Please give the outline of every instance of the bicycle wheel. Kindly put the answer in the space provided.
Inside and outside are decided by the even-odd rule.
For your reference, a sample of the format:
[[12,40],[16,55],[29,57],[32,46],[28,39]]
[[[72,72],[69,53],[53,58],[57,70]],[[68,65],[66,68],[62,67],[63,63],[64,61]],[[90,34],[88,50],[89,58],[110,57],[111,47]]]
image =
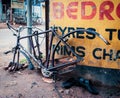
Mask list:
[[[63,74],[73,71],[76,66],[77,63],[83,60],[83,59],[81,55],[82,54],[76,53],[78,52],[74,49],[77,47],[72,46],[71,43],[73,40],[73,38],[69,37],[76,33],[79,31],[77,30],[70,32],[65,35],[59,38],[61,39],[54,45],[53,44],[52,58],[51,56],[52,62],[52,67],[47,69],[50,71],[54,71],[53,72],[55,71],[59,73],[59,74]],[[78,32],[84,32],[86,32],[82,29],[82,30]]]
[[[52,67],[47,70],[51,71],[55,71],[54,70],[60,73],[60,74],[64,73],[62,74],[73,71],[75,66],[76,66],[76,64],[81,62],[82,60],[83,62],[83,57],[85,56],[84,52],[82,52],[86,49],[83,47],[79,46],[79,49],[77,50],[78,49],[74,46],[80,45],[80,42],[79,44],[75,43],[77,41],[74,41],[78,39],[76,38],[74,38],[76,32],[77,35],[77,33],[82,34],[85,32],[91,34],[93,34],[95,36],[97,35],[99,37],[107,44],[109,44],[109,42],[102,37],[103,36],[93,30],[89,29],[78,29],[76,30],[75,30],[71,32],[69,32],[65,35],[61,37],[60,36],[60,41],[57,42],[53,48],[52,59]],[[57,54],[61,55],[59,56],[64,55],[64,59],[63,57],[59,58],[60,57],[56,58],[56,54]],[[80,49],[84,50],[83,51],[79,50]],[[72,67],[68,67],[72,65],[73,65]],[[63,72],[60,70],[63,69]],[[70,37],[71,35],[72,37],[72,38]],[[56,60],[57,58],[57,62]],[[65,69],[67,70],[64,70]]]

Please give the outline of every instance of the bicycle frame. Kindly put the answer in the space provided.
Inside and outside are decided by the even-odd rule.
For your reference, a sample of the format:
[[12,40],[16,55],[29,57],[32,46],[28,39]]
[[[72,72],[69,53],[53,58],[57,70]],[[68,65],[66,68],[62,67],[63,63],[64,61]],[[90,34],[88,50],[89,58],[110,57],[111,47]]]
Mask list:
[[[58,34],[56,34],[58,33],[53,30],[46,30],[48,31],[38,33],[37,35],[48,33],[52,32],[50,33],[52,33],[50,40],[49,49],[48,50],[48,54],[46,54],[47,58],[46,59],[46,67],[48,71],[51,71],[61,67],[65,67],[64,66],[72,64],[78,62],[78,60],[75,61],[67,64],[61,65],[56,66],[58,67],[54,67],[54,58],[53,57],[55,56],[53,56],[55,52],[55,50],[53,51],[52,56],[52,63],[53,67],[49,69],[49,63],[51,55],[52,47],[53,37],[54,35],[58,37],[57,38],[65,44],[76,57],[77,57],[77,55],[67,43],[62,39],[61,38]],[[41,68],[45,68],[45,64],[44,66],[42,60],[40,60],[40,62],[30,53],[20,44],[20,40],[22,39],[29,38],[33,36],[36,36],[36,34],[31,34],[33,35],[25,36],[20,38],[19,36],[17,39],[17,43],[16,47],[20,47],[16,49],[19,49],[17,50],[24,52],[24,54],[25,54],[33,59]],[[32,48],[34,49],[33,45]],[[82,61],[82,58],[81,59]]]
[[[74,52],[70,46],[64,39],[65,37],[71,34],[79,31],[90,32],[91,32],[97,35],[107,44],[109,44],[101,35],[96,32],[95,32],[88,30],[83,29],[72,31],[74,32],[69,32],[69,33],[61,37],[62,36],[58,35],[58,34],[54,29],[50,29],[52,30],[49,30],[35,34],[34,34],[20,38],[21,39],[22,39],[38,35],[43,34],[50,33],[51,31],[52,34],[50,39],[50,43],[48,48],[50,48],[46,50],[48,50],[48,54],[46,54],[47,58],[46,59],[46,67],[48,71],[52,71],[57,69],[66,67],[73,64],[83,60],[83,58],[79,56],[77,56],[79,55],[75,53],[77,52]],[[73,55],[77,57],[77,59],[76,60],[72,62],[59,65],[55,66],[54,63],[54,56],[56,47],[57,47],[60,42],[61,42],[65,45],[66,45],[68,49],[72,52]],[[26,53],[31,57],[32,57],[37,64],[42,68],[45,68],[45,64],[44,66],[42,60],[41,59],[39,63],[36,58],[30,54],[27,50],[25,50],[23,46],[20,45],[20,46],[25,52]],[[59,40],[56,45],[54,49],[53,48],[53,52],[52,49],[52,45],[54,36],[56,36]],[[52,63],[52,68],[49,68],[49,65],[50,57],[52,57],[52,61],[51,59]],[[50,53],[52,52],[52,54]]]
[[[17,30],[13,28],[13,27],[8,24],[8,28],[11,29],[11,27],[14,31],[18,32],[18,35],[15,36],[17,36],[17,40],[15,48],[15,52],[13,58],[13,62],[15,62],[16,53],[18,52],[17,61],[18,64],[19,62],[19,57],[21,52],[27,59],[28,59],[31,64],[32,62],[30,60],[31,57],[38,65],[41,69],[45,69],[46,71],[53,72],[72,65],[77,63],[83,60],[83,58],[78,55],[67,42],[66,37],[70,35],[71,34],[81,31],[84,32],[89,32],[94,34],[101,38],[108,46],[109,44],[109,42],[108,41],[104,39],[104,37],[98,33],[97,32],[85,29],[78,29],[71,32],[69,32],[63,36],[60,36],[55,29],[56,28],[51,28],[50,30],[42,31],[43,32],[34,31],[34,33],[30,35],[21,37],[20,35],[21,29]],[[60,64],[56,66],[54,65],[55,59],[54,60],[55,56],[55,51],[58,46],[61,42],[67,47],[76,58],[76,60],[72,61],[62,64]],[[46,55],[46,59],[44,63],[41,58],[38,59],[36,55],[35,46],[34,47],[33,37],[37,39],[35,41],[39,56],[40,58],[40,54],[41,52],[39,48],[39,41],[38,43],[39,39],[39,35],[46,34],[48,33],[51,33],[51,37],[48,45],[49,45],[47,50],[48,50],[47,54]],[[20,40],[24,39],[27,38],[28,38],[30,42],[31,47],[33,51],[33,54],[29,52],[25,49],[23,45],[21,45]],[[59,40],[56,44],[53,50],[52,51],[52,47],[54,36],[58,38]],[[50,66],[50,60],[52,64],[52,67],[48,67]]]

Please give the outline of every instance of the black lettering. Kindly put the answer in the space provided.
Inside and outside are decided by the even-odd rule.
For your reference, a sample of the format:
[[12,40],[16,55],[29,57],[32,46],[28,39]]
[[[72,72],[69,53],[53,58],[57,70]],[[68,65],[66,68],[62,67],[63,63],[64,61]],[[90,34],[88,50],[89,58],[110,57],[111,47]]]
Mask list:
[[64,55],[70,55],[71,53],[71,51],[66,47],[68,46],[64,46]]
[[[76,47],[72,46],[71,45],[71,49],[78,54],[79,56],[84,57],[85,55],[85,51],[84,53],[85,48],[81,46]],[[65,46],[64,47],[64,55],[70,55],[74,56],[75,55],[71,53],[73,52],[69,51],[71,50],[69,49]]]
[[120,50],[118,50],[116,54],[116,58],[114,60],[120,59]]
[[[58,30],[58,28],[59,27],[55,26],[56,27],[52,26],[49,28],[55,28],[53,29]],[[53,38],[55,35],[56,34],[53,34]]]
[[68,32],[70,32],[76,29],[73,27],[68,27]]
[[[58,27],[54,27],[56,31],[57,29],[58,31]],[[53,28],[52,26],[51,28]]]
[[[68,32],[70,32],[74,30],[76,30],[72,27],[68,27]],[[71,35],[74,39],[75,37],[75,33],[73,33],[68,36],[70,37]]]
[[[75,37],[79,38],[84,39],[84,36],[81,35],[85,33],[82,31],[78,31],[77,34],[77,36]],[[77,28],[78,30],[81,29],[85,29],[83,28]]]
[[65,54],[63,54],[64,52],[64,46],[61,45],[60,54],[63,55]]
[[76,52],[77,51],[79,56],[81,57],[85,57],[85,51],[84,53],[85,48],[81,46],[79,46],[76,48]]
[[103,49],[103,59],[106,59],[106,56],[108,56],[110,61],[111,59],[112,61],[113,50],[110,49],[110,52],[108,53],[107,54],[106,49]]
[[[76,47],[75,46],[71,46],[71,49],[75,52]],[[73,56],[74,56],[74,54],[70,54]],[[71,53],[72,53],[72,52],[71,51]]]
[[118,30],[118,38],[120,41],[120,30]]
[[101,59],[101,56],[97,56],[97,52],[101,52],[103,50],[100,48],[95,48],[93,51],[93,57],[97,59]]
[[[85,36],[89,39],[93,39],[97,36],[96,35],[90,32],[86,32],[88,35]],[[88,28],[88,30],[95,31],[97,31],[93,28]]]
[[[60,46],[58,46],[55,51],[59,56],[60,53]],[[51,49],[54,49],[56,45],[51,46],[54,47]]]
[[62,33],[62,35],[64,35],[67,28],[68,27],[64,27],[64,29],[61,28],[63,27],[59,27],[59,28]]
[[118,30],[114,29],[106,29],[104,30],[109,32],[109,40],[112,40],[113,36],[113,32],[116,32]]

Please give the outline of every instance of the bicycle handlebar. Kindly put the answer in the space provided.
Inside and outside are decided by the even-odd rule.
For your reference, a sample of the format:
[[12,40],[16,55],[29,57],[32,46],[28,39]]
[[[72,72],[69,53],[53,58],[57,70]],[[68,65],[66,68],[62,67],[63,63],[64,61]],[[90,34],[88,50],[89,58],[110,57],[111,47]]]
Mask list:
[[34,26],[29,26],[31,27],[25,26],[19,26],[18,28],[14,28],[8,21],[6,23],[8,28],[11,30],[12,30],[19,33],[23,31],[23,30],[27,28],[31,29],[34,28],[40,31],[44,31],[43,30],[38,28]]
[[18,32],[19,31],[12,26],[11,25],[7,20],[6,23],[9,29],[11,29],[11,27],[14,31]]
[[[18,29],[14,28],[8,21],[6,23],[9,29],[11,30],[12,27],[12,31],[13,30],[20,33],[20,31],[21,33],[23,29],[24,30],[26,28],[35,28],[41,31],[43,31],[42,33],[46,33],[52,31],[52,32],[56,31],[53,27],[52,30],[48,30],[44,31],[38,28],[36,27],[31,26],[33,27],[26,27],[28,26],[22,27],[24,26],[19,26],[19,28]],[[110,45],[110,43],[100,34],[94,31],[85,29],[80,29],[73,31],[74,32],[76,32],[80,30],[81,31],[89,32],[95,34],[96,35],[108,45]],[[71,33],[72,33],[72,32],[68,32]],[[35,34],[31,35],[32,36]],[[64,36],[63,37],[64,39]]]

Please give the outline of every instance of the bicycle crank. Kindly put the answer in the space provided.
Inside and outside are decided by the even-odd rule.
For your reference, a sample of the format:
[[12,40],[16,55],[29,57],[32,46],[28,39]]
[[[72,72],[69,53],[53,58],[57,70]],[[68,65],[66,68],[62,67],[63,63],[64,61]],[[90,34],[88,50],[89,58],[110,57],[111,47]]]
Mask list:
[[44,77],[48,78],[52,76],[53,72],[49,71],[45,68],[41,68],[41,72]]

